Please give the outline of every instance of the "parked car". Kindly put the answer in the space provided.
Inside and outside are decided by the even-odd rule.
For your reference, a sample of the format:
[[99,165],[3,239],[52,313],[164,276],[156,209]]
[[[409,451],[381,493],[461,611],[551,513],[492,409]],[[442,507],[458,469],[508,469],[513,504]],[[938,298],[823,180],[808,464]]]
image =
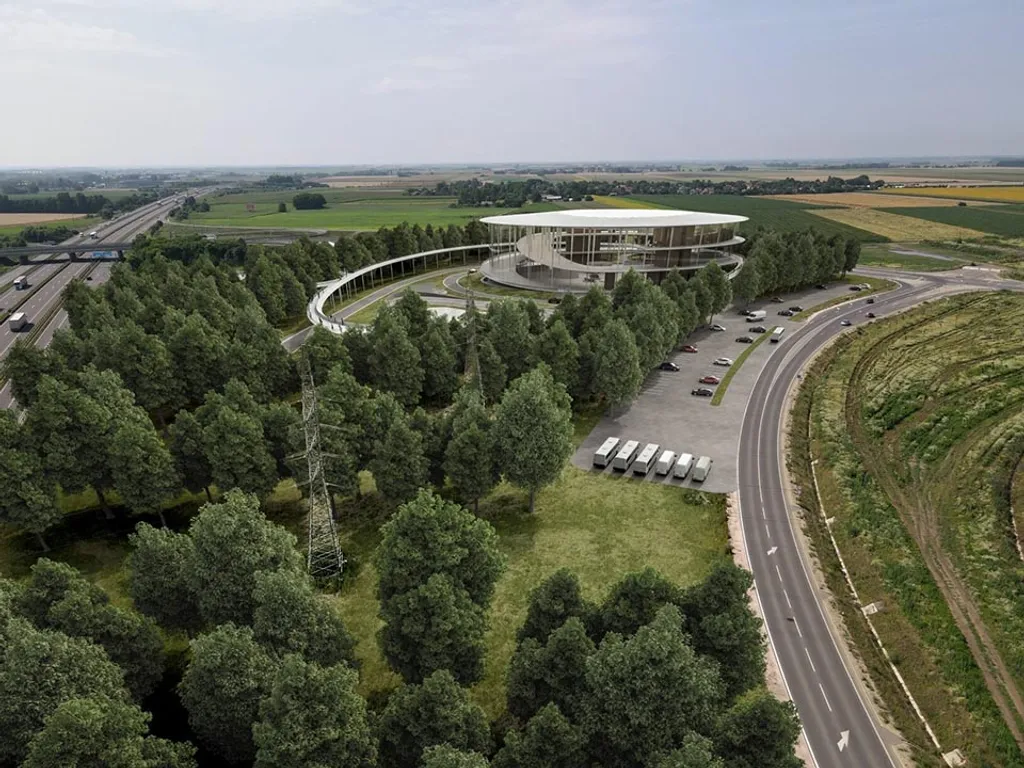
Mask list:
[[747,309],[739,309],[737,313],[741,316],[745,316],[749,315],[751,311]]
[[553,296],[548,299],[548,303],[557,305],[561,303],[561,298],[556,296]]
[[676,372],[680,370],[679,366],[669,361],[665,361],[659,365],[659,369],[663,371],[669,371]]
[[699,379],[699,383],[704,384],[709,384],[716,385],[720,383],[719,377],[711,375],[705,375]]
[[703,387],[699,388],[696,388],[691,391],[691,395],[695,396],[699,396],[708,397],[713,396],[714,392],[708,388]]
[[733,364],[733,360],[729,358],[725,357],[721,357],[714,360],[713,363],[714,365],[723,366],[730,366]]
[[849,289],[850,290],[856,292],[858,292],[862,290],[861,286],[857,285],[851,285]]
[[788,309],[783,309],[785,310],[781,310],[776,313],[780,316],[791,317],[796,313]]
[[685,345],[681,347],[681,351],[685,353],[697,353],[698,351],[697,347],[690,345]]
[[783,299],[781,297],[775,296],[769,300],[773,303],[783,303]]
[[749,336],[743,336],[735,338],[738,343],[748,344],[753,343],[754,339]]
[[816,288],[820,290],[824,290],[828,287],[826,284],[820,283],[816,285]]
[[766,332],[766,328],[763,326],[754,326],[748,329],[748,330],[754,333],[762,334]]
[[844,319],[842,320],[841,321],[841,325],[844,327],[848,327],[852,326],[852,322],[850,320]]
[[710,330],[720,332],[728,330],[726,327],[716,323],[710,326]]
[[794,313],[798,313],[804,311],[803,307],[799,305],[796,305],[789,307],[789,310]]
[[876,318],[876,317],[875,313],[871,312],[867,312],[869,313],[866,313],[866,317],[872,319]]
[[873,297],[869,297],[866,301],[867,304],[873,304],[875,303],[875,299]]

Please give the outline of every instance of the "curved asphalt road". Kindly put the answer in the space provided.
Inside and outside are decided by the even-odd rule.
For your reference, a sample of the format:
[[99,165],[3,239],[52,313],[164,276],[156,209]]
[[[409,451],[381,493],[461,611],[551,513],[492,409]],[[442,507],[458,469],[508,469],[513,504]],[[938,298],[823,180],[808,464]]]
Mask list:
[[[848,319],[858,326],[869,308],[862,299],[821,312],[783,342],[784,346],[771,356],[760,373],[745,410],[741,434],[738,461],[741,526],[769,638],[779,660],[787,687],[797,706],[815,765],[820,767],[843,766],[849,768],[886,767],[894,765],[826,621],[819,594],[803,561],[792,525],[782,480],[784,456],[782,425],[789,388],[815,351],[844,330],[839,320]],[[976,281],[958,276],[911,274],[897,277],[890,271],[885,276],[898,282],[900,287],[877,297],[872,309],[882,316],[914,305],[934,296],[970,289],[1023,288],[1009,281],[991,281],[981,274]]]

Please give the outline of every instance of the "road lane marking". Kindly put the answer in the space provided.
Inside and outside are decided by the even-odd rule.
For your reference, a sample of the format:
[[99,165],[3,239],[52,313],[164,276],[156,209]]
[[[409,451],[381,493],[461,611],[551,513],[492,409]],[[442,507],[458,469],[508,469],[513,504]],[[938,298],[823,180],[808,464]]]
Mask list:
[[849,741],[849,736],[850,732],[848,731],[842,731],[840,739],[837,743],[837,746],[840,752],[848,745]]
[[800,626],[796,618],[794,616],[793,621],[794,625],[800,638],[803,639],[802,630],[801,632]]
[[805,646],[804,650],[811,668],[816,675],[816,668],[809,652],[809,649]]
[[769,556],[773,556],[778,549],[778,547],[777,546],[773,546],[765,553]]
[[792,605],[787,590],[783,589],[783,593],[786,601],[789,608],[792,609]]
[[828,699],[826,695],[822,684],[819,682],[819,687],[822,696],[830,713],[833,711]]
[[775,568],[777,572],[778,577],[781,583],[783,580],[781,575],[781,571],[778,565],[776,564]]
[[[766,533],[768,538],[771,538],[771,533],[769,527],[767,523],[765,523],[765,527]],[[773,554],[770,551],[769,554]]]

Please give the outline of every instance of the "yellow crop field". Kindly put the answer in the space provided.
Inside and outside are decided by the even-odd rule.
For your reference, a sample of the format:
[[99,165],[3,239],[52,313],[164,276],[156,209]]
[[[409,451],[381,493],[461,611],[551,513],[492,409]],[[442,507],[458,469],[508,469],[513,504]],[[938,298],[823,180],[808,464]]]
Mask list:
[[960,199],[941,199],[918,197],[903,199],[896,201],[886,195],[870,192],[850,192],[840,193],[781,195],[769,195],[761,197],[791,202],[799,202],[817,205],[832,205],[845,207],[868,208],[911,207],[935,207],[956,206]]
[[[977,201],[1003,202],[1024,204],[1024,186],[997,186],[993,187],[920,187],[897,189],[886,189],[881,192],[887,195],[896,195],[908,197],[951,198],[958,200]],[[905,201],[900,200],[899,205],[904,205]]]
[[872,232],[883,236],[897,242],[908,242],[924,240],[954,240],[960,238],[970,239],[984,237],[985,233],[978,231],[896,214],[872,208],[836,208],[830,209],[807,210],[807,212],[830,220]]
[[599,203],[602,207],[621,208],[642,209],[662,207],[644,201],[614,196],[593,195],[594,203]]
[[49,222],[70,220],[77,219],[85,219],[81,214],[71,213],[0,213],[0,227],[19,225],[32,225]]

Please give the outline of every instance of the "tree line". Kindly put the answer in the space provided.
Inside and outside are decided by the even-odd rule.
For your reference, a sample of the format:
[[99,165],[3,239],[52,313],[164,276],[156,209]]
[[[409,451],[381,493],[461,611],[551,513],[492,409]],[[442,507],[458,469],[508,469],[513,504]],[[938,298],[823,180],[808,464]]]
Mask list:
[[5,194],[0,194],[0,213],[71,213],[84,215],[99,214],[107,218],[121,211],[128,211],[156,201],[161,197],[156,191],[135,192],[130,195],[112,200],[101,194],[87,195],[81,191],[73,195],[65,190],[49,197],[35,197],[27,198],[11,197]]
[[28,225],[14,234],[8,235],[0,235],[0,248],[13,247],[20,247],[30,243],[58,243],[68,239],[80,233],[79,230],[63,225]]
[[885,182],[880,179],[872,180],[864,174],[847,179],[830,175],[825,180],[767,179],[718,181],[706,180],[660,181],[652,180],[606,181],[592,180],[552,181],[540,178],[521,181],[482,181],[478,178],[438,182],[435,186],[410,189],[406,193],[415,196],[456,197],[456,205],[470,207],[489,205],[518,208],[529,202],[540,203],[545,195],[556,195],[566,199],[582,200],[592,195],[688,195],[692,194],[753,195],[817,194],[874,190],[884,186]]

